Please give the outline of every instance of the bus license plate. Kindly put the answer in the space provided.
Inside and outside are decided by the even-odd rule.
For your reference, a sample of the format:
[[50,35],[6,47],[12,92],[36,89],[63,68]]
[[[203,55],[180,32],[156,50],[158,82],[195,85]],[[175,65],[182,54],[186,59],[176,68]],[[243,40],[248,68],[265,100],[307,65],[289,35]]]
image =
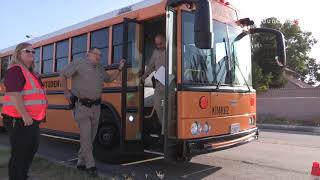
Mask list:
[[234,124],[231,124],[230,133],[233,134],[238,133],[240,130],[240,124],[238,123]]

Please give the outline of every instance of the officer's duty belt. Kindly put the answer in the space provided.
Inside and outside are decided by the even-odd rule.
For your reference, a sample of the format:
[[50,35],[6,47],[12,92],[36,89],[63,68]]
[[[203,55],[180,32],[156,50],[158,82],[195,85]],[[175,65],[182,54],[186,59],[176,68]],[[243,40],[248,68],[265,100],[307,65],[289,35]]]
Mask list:
[[81,99],[79,97],[78,101],[83,105],[90,108],[94,105],[100,105],[101,103],[101,99],[94,100],[86,99],[87,98]]

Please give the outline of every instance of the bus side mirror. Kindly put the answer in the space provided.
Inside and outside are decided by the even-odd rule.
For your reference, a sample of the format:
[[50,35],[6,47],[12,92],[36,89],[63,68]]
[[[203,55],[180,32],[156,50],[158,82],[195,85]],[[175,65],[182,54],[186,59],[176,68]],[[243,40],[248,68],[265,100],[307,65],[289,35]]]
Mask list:
[[209,49],[213,48],[213,38],[214,40],[213,34],[213,30],[212,23],[213,25],[212,13],[211,4],[209,0],[199,0],[195,2],[196,7],[195,14],[194,33],[195,33],[194,40],[196,47],[200,48],[201,49]]
[[286,56],[285,45],[285,41],[283,33],[277,30],[269,28],[252,28],[254,29],[250,29],[250,34],[262,33],[266,33],[273,34],[276,38],[276,43],[277,47],[276,50],[276,54],[275,59],[278,65],[281,66],[281,67],[286,65]]

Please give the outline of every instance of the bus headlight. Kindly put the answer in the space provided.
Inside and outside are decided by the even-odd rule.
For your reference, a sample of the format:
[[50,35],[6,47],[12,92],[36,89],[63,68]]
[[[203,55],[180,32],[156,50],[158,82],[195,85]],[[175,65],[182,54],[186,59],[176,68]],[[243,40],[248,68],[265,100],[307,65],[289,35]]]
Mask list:
[[134,116],[130,115],[128,118],[129,121],[132,122],[134,121]]
[[194,122],[191,126],[190,130],[192,135],[196,135],[200,134],[201,130],[201,127],[199,123],[198,122]]
[[206,122],[203,128],[203,132],[206,134],[208,134],[211,129],[211,126],[207,123],[209,122]]

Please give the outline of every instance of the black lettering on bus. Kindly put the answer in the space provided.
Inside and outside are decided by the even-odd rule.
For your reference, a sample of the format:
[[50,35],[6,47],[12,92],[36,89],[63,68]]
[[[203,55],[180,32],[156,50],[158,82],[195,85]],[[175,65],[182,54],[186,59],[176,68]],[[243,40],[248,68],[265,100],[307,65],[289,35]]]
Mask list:
[[60,81],[47,81],[44,83],[46,88],[54,88],[61,87],[61,85]]
[[224,115],[229,114],[229,106],[214,106],[212,110],[212,114],[215,115]]

